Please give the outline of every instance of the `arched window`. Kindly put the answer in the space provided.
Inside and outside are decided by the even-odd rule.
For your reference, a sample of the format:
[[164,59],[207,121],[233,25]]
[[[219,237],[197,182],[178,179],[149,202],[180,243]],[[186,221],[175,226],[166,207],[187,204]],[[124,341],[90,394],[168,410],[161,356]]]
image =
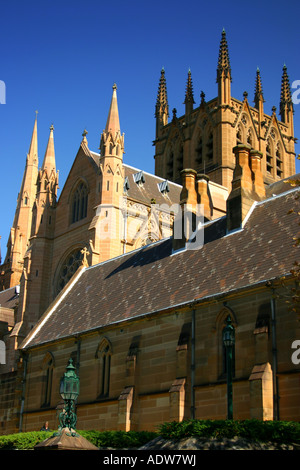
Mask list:
[[267,140],[266,149],[266,167],[267,173],[272,174],[273,172],[273,160],[272,149],[272,145],[270,141],[270,139]]
[[203,141],[201,136],[199,136],[196,147],[196,162],[197,166],[202,164],[203,154]]
[[241,126],[239,125],[237,129],[236,136],[236,142],[237,146],[238,144],[242,144],[242,139],[243,141]]
[[174,159],[173,150],[170,148],[167,155],[166,166],[166,179],[168,179],[172,180],[173,178],[173,161]]
[[181,142],[177,145],[176,154],[176,158],[175,177],[175,182],[181,183],[181,177],[180,172],[182,171],[183,167],[183,146]]
[[86,185],[82,182],[80,182],[77,187],[73,195],[73,197],[71,207],[71,223],[74,223],[86,217],[87,216],[88,194],[88,189]]
[[248,129],[247,134],[247,144],[249,144],[253,149],[253,137],[252,130],[250,129]]
[[70,253],[65,259],[60,268],[59,272],[57,276],[56,287],[56,296],[60,292],[69,281],[73,275],[77,270],[82,263],[83,257],[82,248],[77,248]]
[[207,155],[208,161],[214,160],[213,159],[213,134],[211,130],[210,133],[209,132],[206,145],[207,149]]
[[43,372],[42,379],[42,407],[49,407],[51,402],[51,398],[52,384],[53,378],[54,360],[52,354],[48,353],[47,353],[44,359],[42,367]]
[[276,150],[276,173],[279,178],[282,178],[283,174],[283,163],[282,156],[281,147],[279,143],[277,143]]
[[98,368],[98,398],[104,398],[109,396],[110,376],[111,359],[112,351],[111,344],[105,337],[99,345],[97,350],[96,357],[99,361]]

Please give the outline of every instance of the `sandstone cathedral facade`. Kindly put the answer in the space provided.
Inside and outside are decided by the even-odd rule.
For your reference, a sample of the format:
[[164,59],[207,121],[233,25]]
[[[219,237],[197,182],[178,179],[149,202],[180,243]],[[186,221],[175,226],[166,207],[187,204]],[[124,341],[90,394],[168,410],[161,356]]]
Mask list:
[[[207,101],[203,91],[199,106],[195,107],[191,71],[187,78],[184,115],[178,117],[175,107],[170,118],[165,69],[161,71],[155,108],[156,130],[154,145],[155,174],[149,174],[124,162],[125,135],[121,133],[116,84],[113,89],[106,125],[100,136],[100,153],[90,150],[85,130],[71,169],[59,197],[53,125],[50,130],[47,147],[40,167],[37,141],[38,127],[36,117],[4,263],[0,266],[1,384],[0,409],[2,433],[38,429],[45,420],[55,428],[59,403],[59,380],[70,357],[74,360],[81,382],[81,393],[76,407],[81,429],[153,429],[160,422],[191,417],[222,418],[226,413],[224,352],[221,339],[226,317],[230,316],[236,332],[234,375],[236,417],[244,418],[300,420],[298,391],[299,369],[290,359],[292,342],[300,335],[296,315],[287,309],[286,298],[294,281],[290,271],[296,255],[292,244],[298,225],[288,213],[290,205],[296,204],[296,189],[288,183],[295,175],[293,108],[287,69],[284,65],[281,82],[279,117],[274,106],[270,115],[265,113],[261,74],[257,69],[254,87],[254,106],[250,105],[246,91],[241,101],[231,95],[232,74],[226,35],[223,30],[217,64],[217,96]],[[187,204],[195,215],[197,204],[203,208],[202,243],[199,249],[187,249],[188,236],[184,232],[178,240],[174,235],[175,217],[181,217]]]

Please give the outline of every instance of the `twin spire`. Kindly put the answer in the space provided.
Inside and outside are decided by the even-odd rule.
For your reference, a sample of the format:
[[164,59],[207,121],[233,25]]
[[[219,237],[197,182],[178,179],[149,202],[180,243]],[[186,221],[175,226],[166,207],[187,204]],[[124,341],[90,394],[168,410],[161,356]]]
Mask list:
[[27,160],[31,162],[32,163],[38,164],[38,148],[37,129],[37,111],[36,113],[36,117],[35,119],[33,131],[30,145],[29,150],[27,157]]
[[50,127],[50,133],[46,150],[42,166],[42,170],[48,171],[49,175],[52,170],[56,171],[55,153],[54,144],[54,138],[53,134],[54,128],[52,124]]
[[[54,128],[52,124],[50,127],[50,133],[43,162],[41,170],[46,170],[51,171],[56,169],[55,155],[54,142],[53,132]],[[38,143],[37,122],[37,111],[33,129],[29,151],[27,155],[27,162],[29,163],[38,165]]]

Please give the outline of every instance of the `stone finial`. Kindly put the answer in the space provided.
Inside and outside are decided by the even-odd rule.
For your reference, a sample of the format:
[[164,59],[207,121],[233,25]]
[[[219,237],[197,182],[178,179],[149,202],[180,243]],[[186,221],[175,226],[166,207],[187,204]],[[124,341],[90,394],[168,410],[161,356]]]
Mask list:
[[81,251],[81,252],[83,255],[82,264],[84,267],[88,267],[87,256],[89,254],[90,254],[87,248],[85,246]]

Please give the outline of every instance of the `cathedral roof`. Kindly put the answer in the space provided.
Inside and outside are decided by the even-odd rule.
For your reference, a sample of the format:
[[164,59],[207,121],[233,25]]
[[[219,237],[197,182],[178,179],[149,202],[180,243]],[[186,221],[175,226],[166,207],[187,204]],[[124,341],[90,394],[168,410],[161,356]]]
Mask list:
[[19,286],[15,286],[17,287],[12,287],[7,289],[0,292],[0,307],[13,309],[17,306],[19,298]]
[[288,211],[293,208],[298,210],[299,202],[296,198],[298,188],[290,188],[286,185],[286,192],[274,195],[263,201],[254,203],[243,228],[230,233],[226,233],[226,217],[207,223],[204,232],[204,244],[200,248],[172,252],[172,239],[165,239],[91,267],[80,269],[43,316],[25,340],[21,348],[26,349],[72,336],[99,329],[112,325],[185,306],[217,299],[225,299],[226,295],[265,285],[267,281],[276,279],[289,274],[297,255],[293,237],[299,236],[297,215]]
[[[125,171],[125,178],[127,177],[128,184],[129,186],[127,192],[128,198],[147,204],[151,202],[158,204],[168,204],[177,203],[180,199],[180,193],[182,189],[182,186],[170,181],[167,182],[167,189],[163,189],[162,183],[166,182],[164,179],[149,173],[140,170],[125,164],[122,165]],[[135,181],[135,175],[138,175],[139,173],[143,175],[143,181],[139,185],[139,180]]]
[[[182,189],[182,186],[171,181],[166,182],[168,191],[161,189],[163,183],[167,181],[160,177],[133,167],[127,164],[123,163],[125,185],[126,185],[125,190],[128,198],[140,203],[147,204],[153,203],[160,204],[168,204],[177,203],[180,199],[180,193]],[[98,163],[100,156],[98,153],[92,151],[88,151],[95,165],[95,170],[98,170]],[[135,177],[138,173],[143,175],[143,181],[138,185],[139,181],[135,181]]]

